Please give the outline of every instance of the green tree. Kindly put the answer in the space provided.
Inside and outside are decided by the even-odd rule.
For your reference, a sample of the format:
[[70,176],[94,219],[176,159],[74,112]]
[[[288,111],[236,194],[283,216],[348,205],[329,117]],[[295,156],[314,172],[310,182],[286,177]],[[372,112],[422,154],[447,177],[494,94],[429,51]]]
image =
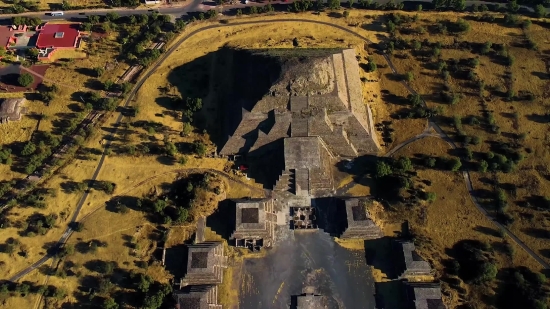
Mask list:
[[510,0],[507,4],[507,10],[510,12],[514,13],[518,11],[519,10],[519,6],[516,0]]
[[106,19],[107,20],[113,22],[117,21],[118,20],[120,16],[119,17],[118,13],[114,12],[110,12],[105,15]]
[[187,136],[191,133],[193,132],[193,128],[191,124],[189,122],[185,122],[183,125],[183,133],[186,137]]
[[328,0],[328,6],[331,10],[335,10],[340,8],[341,4],[340,6],[340,0]]
[[176,214],[176,223],[181,224],[186,222],[188,217],[188,210],[180,207],[180,208],[177,209]]
[[21,155],[24,156],[29,156],[35,152],[36,150],[36,146],[32,142],[28,142],[23,148],[21,152]]
[[484,173],[486,172],[489,166],[488,162],[484,160],[481,160],[479,163],[478,171]]
[[546,11],[545,7],[541,4],[537,4],[535,7],[535,16],[538,18],[542,18],[546,16]]
[[160,200],[156,200],[153,204],[154,211],[157,213],[162,213],[167,206],[167,205],[166,201],[159,199]]
[[104,82],[104,90],[108,91],[112,89],[112,88],[115,84],[112,80],[108,80]]
[[407,157],[401,157],[397,160],[396,164],[397,168],[402,171],[405,172],[411,171],[414,169],[411,160]]
[[99,23],[100,17],[97,15],[89,15],[88,17],[88,21],[93,24]]
[[109,298],[104,299],[102,306],[103,309],[118,309],[119,307],[118,303],[113,299],[109,297]]
[[412,82],[414,79],[414,75],[412,71],[408,71],[410,72],[407,72],[405,76],[405,80],[408,82]]
[[497,274],[498,270],[495,264],[487,261],[485,261],[479,266],[478,275],[475,279],[474,282],[479,284],[487,282],[489,282],[495,279]]
[[390,165],[383,161],[377,161],[376,164],[376,168],[375,177],[380,178],[384,177],[393,173],[392,167]]
[[432,0],[432,3],[435,9],[438,9],[442,7],[446,2],[446,0]]
[[460,160],[461,159],[455,158],[451,158],[448,163],[449,169],[454,172],[458,171],[461,168],[462,164]]
[[187,158],[184,156],[183,156],[178,159],[178,163],[181,165],[185,165],[187,162]]
[[84,22],[86,23],[82,23],[81,26],[82,31],[89,32],[92,30],[92,24],[88,22]]
[[178,151],[177,152],[177,148],[174,143],[170,142],[171,141],[166,141],[165,144],[164,149],[167,155],[172,156],[172,157],[176,155]]
[[138,287],[137,285],[138,290],[144,293],[146,293],[149,291],[150,287],[153,282],[153,280],[150,276],[142,274],[139,275]]
[[416,7],[416,10],[420,12],[424,9],[423,8],[422,4],[418,4]]
[[18,84],[23,87],[26,87],[31,85],[34,81],[34,79],[32,75],[28,73],[22,73],[18,78]]
[[349,17],[349,11],[345,10],[343,13],[343,15],[345,18]]
[[207,150],[206,146],[203,142],[199,141],[195,141],[194,144],[194,150],[197,155],[201,156],[201,157],[205,155]]
[[466,4],[465,0],[453,0],[453,6],[455,10],[460,11],[464,11],[466,8]]
[[101,77],[105,72],[105,69],[102,67],[97,67],[93,69],[96,74],[97,77]]
[[177,19],[175,22],[175,27],[177,31],[180,31],[184,29],[185,27],[185,21],[181,19]]

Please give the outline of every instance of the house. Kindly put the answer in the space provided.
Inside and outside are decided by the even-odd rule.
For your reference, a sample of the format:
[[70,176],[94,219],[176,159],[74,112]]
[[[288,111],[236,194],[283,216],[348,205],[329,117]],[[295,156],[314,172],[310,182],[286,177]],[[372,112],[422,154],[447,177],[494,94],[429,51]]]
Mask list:
[[26,102],[26,98],[11,98],[9,99],[4,99],[0,104],[0,123],[6,123],[10,121],[19,121],[24,113],[28,110],[22,105]]
[[29,31],[28,27],[23,25],[18,26],[14,25],[9,26],[0,26],[0,45],[7,49],[21,49],[30,48],[34,47],[34,43],[36,42],[36,33],[33,31]]
[[415,283],[405,282],[405,298],[407,302],[407,306],[406,309],[447,309],[442,299],[441,288],[439,283]]
[[222,309],[221,305],[217,304],[217,299],[218,287],[215,285],[200,285],[196,286],[191,286],[175,292],[173,295],[176,302],[176,309]]
[[80,23],[64,24],[56,24],[46,23],[31,30],[25,25],[15,26],[0,26],[0,45],[7,49],[16,50],[36,48],[40,51],[38,57],[40,60],[49,59],[54,52],[59,49],[70,49],[79,47],[81,40],[79,28]]
[[53,24],[47,23],[37,27],[38,36],[36,46],[39,50],[39,59],[49,59],[56,50],[63,49],[72,49],[80,47],[81,37],[79,29],[80,25],[79,23],[65,24]]
[[344,228],[340,238],[345,239],[355,238],[362,239],[375,239],[384,236],[381,230],[372,219],[366,207],[368,200],[367,198],[343,198],[340,205],[345,211],[345,216],[346,220],[344,223]]
[[230,238],[235,240],[235,245],[241,247],[249,247],[253,249],[264,246],[271,247],[276,221],[276,215],[274,211],[273,199],[234,199],[236,212],[235,221],[235,229]]
[[65,24],[56,24],[46,23],[37,27],[36,30],[38,33],[38,38],[35,46],[39,49],[43,49],[50,48],[58,49],[77,48],[80,43],[80,36],[79,25],[81,25],[77,23]]
[[181,290],[184,286],[197,285],[214,285],[221,284],[223,280],[223,268],[227,268],[227,258],[223,252],[223,246],[221,242],[204,242],[188,246],[187,272],[183,279],[181,280],[179,285]]
[[415,247],[413,243],[409,241],[396,241],[396,251],[400,253],[396,262],[397,272],[401,274],[399,278],[409,278],[419,276],[433,276],[433,271],[429,263],[423,260],[416,252]]

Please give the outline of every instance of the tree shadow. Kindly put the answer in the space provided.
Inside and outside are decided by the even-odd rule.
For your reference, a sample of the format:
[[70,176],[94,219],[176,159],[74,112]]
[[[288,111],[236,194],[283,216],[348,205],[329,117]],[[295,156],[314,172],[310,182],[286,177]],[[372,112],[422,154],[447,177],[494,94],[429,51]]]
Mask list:
[[550,231],[540,228],[524,228],[520,230],[527,235],[533,237],[540,239],[550,239]]
[[497,237],[500,237],[500,234],[498,230],[492,228],[481,226],[477,225],[479,226],[474,227],[473,230],[480,232],[486,235]]
[[531,72],[532,75],[537,77],[542,80],[546,80],[550,79],[550,74],[549,74],[545,72]]
[[105,89],[105,88],[102,82],[97,79],[93,78],[89,78],[84,84],[84,87],[88,88],[92,90],[100,91]]
[[164,165],[173,165],[177,162],[176,161],[175,157],[162,155],[161,156],[157,156],[156,161]]
[[91,68],[81,67],[77,68],[76,67],[75,71],[80,74],[86,75],[86,76],[94,78],[98,78],[97,74],[95,70]]

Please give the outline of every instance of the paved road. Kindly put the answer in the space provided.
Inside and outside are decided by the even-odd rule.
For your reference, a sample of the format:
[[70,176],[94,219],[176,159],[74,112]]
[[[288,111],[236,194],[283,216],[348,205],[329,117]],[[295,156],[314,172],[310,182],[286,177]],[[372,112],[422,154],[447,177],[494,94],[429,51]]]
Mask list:
[[[141,78],[129,94],[123,105],[125,107],[129,106],[131,101],[137,92],[145,82],[175,50],[187,40],[198,33],[209,30],[218,28],[245,25],[253,25],[273,23],[296,22],[311,23],[335,28],[346,32],[351,35],[355,36],[370,44],[374,43],[367,38],[343,26],[331,24],[329,22],[315,21],[303,19],[296,19],[282,18],[282,19],[267,21],[251,21],[231,22],[228,24],[216,24],[195,30],[180,39],[169,49],[165,52],[151,69]],[[482,208],[473,195],[473,190],[468,172],[465,170],[465,179],[473,201],[475,206],[489,219],[504,230],[510,237],[545,268],[550,269],[550,265],[546,262],[511,232],[497,222]],[[16,281],[43,264],[53,255],[46,255],[32,265],[13,276],[8,280]],[[100,172],[113,136],[114,131],[107,136],[104,151],[91,180],[90,189]],[[89,188],[80,199],[74,212],[71,221],[75,222],[89,194]],[[452,141],[441,129],[437,124],[430,122],[430,125],[448,142],[456,148]],[[72,233],[72,229],[69,227],[58,241],[59,246],[63,245]],[[385,58],[393,72],[398,73],[388,56],[384,55]],[[402,83],[410,93],[416,93],[407,83],[403,82]],[[114,126],[121,122],[123,115],[119,114]]]
[[[0,14],[0,20],[10,19],[15,16],[27,16],[38,17],[45,21],[52,20],[70,20],[82,18],[88,15],[105,15],[110,12],[115,12],[121,16],[126,16],[138,14],[149,14],[153,11],[157,11],[161,14],[165,14],[174,16],[178,18],[185,16],[190,12],[204,11],[215,8],[215,0],[186,0],[191,2],[180,5],[162,5],[156,9],[140,8],[134,9],[125,7],[121,8],[86,10],[65,11],[63,16],[51,16],[46,12],[27,12],[19,14]],[[406,7],[413,9],[419,4],[423,4],[425,9],[431,7],[432,0],[374,0],[374,2],[384,4],[392,1],[395,3],[404,3]],[[249,2],[249,4],[240,3],[235,5],[224,5],[222,10],[225,12],[239,8],[243,8],[254,5],[266,5],[269,0],[254,0],[264,2]],[[503,3],[485,1],[466,1],[466,6],[475,5],[493,5],[497,4],[501,6],[506,5]],[[532,7],[521,5],[519,12],[534,12]],[[271,4],[284,3],[289,4],[295,0],[288,0],[284,2],[280,0],[272,0]],[[341,0],[341,3],[346,3],[350,0]],[[550,12],[550,8],[546,8],[547,12]],[[359,1],[355,0],[356,6]]]

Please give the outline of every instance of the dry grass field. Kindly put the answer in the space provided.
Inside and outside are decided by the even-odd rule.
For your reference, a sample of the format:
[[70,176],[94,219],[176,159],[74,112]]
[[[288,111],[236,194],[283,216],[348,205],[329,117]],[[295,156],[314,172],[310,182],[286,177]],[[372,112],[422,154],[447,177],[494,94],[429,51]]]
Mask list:
[[[471,69],[485,87],[482,91],[464,74],[451,72],[446,83],[436,68],[438,59],[424,55],[430,53],[430,47],[422,47],[421,51],[397,50],[391,58],[400,73],[412,72],[415,78],[410,84],[427,102],[430,107],[443,107],[443,117],[438,121],[444,130],[453,137],[457,137],[457,131],[465,135],[479,137],[481,143],[467,146],[474,154],[470,167],[474,169],[472,175],[474,187],[485,204],[491,209],[496,189],[504,189],[508,202],[507,212],[515,219],[508,227],[523,241],[543,257],[550,261],[547,217],[547,204],[545,200],[550,189],[548,162],[550,158],[547,127],[548,91],[548,51],[550,47],[550,32],[535,20],[529,27],[521,27],[522,19],[514,25],[504,25],[502,15],[496,14],[494,22],[478,21],[479,17],[444,14],[433,15],[421,14],[418,21],[405,24],[395,35],[403,40],[434,43],[441,42],[442,46],[439,58],[446,62],[449,69],[453,71],[453,62],[476,58],[479,64]],[[504,153],[511,150],[523,157],[508,173],[500,171],[483,173],[474,172],[479,161],[487,160],[487,152]],[[437,21],[447,19],[454,22],[460,17],[465,18],[471,30],[458,35],[435,33],[431,30]],[[459,101],[454,105],[442,103],[439,93],[445,89],[460,95]],[[461,48],[455,42],[467,42],[479,46],[492,42],[492,50],[484,54],[477,48]],[[506,63],[505,52],[498,51],[499,43],[514,59],[510,65]],[[537,44],[536,50],[525,45],[528,37]],[[461,119],[462,124],[458,131],[455,126],[453,118]],[[424,29],[422,34],[419,27]]]
[[[444,272],[444,266],[442,262],[450,258],[447,252],[453,245],[462,240],[467,239],[478,240],[489,244],[494,248],[497,267],[501,269],[511,267],[524,266],[536,271],[542,271],[541,266],[524,251],[514,244],[514,253],[511,257],[507,255],[504,248],[507,243],[514,243],[509,239],[500,237],[497,228],[476,209],[470,198],[461,173],[457,173],[428,169],[417,169],[417,181],[429,181],[432,185],[426,186],[426,190],[437,193],[437,199],[432,203],[425,203],[418,207],[404,213],[389,212],[387,220],[391,221],[401,217],[406,217],[419,243],[418,249],[420,254],[434,266],[440,277]],[[449,145],[441,139],[429,137],[408,145],[396,153],[396,156],[414,157],[420,154],[438,156],[450,149]],[[498,287],[496,283],[488,287],[460,284],[466,290],[461,294],[450,288],[448,284],[444,282],[444,291],[450,293],[449,302],[455,307],[461,303],[478,299],[482,293],[492,295],[490,289]],[[481,301],[475,301],[482,309],[487,304]]]

